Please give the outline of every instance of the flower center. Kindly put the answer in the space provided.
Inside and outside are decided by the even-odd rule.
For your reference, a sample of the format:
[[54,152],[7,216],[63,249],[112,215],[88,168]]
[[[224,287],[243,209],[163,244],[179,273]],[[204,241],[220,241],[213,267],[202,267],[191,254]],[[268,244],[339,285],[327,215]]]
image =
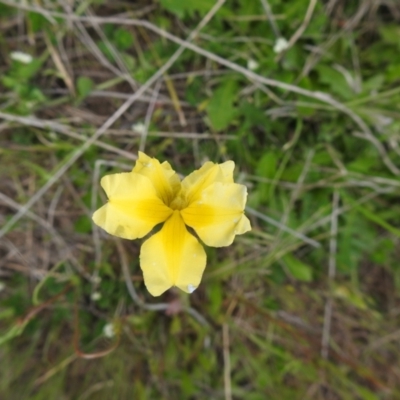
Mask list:
[[172,201],[169,205],[169,207],[173,210],[181,210],[187,207],[187,201],[185,197],[180,192]]

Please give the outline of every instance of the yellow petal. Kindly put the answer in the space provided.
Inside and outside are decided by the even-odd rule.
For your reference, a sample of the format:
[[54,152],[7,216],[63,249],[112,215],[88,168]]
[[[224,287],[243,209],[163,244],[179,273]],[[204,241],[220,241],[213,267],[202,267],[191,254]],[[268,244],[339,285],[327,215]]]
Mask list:
[[204,243],[210,246],[217,247],[228,246],[233,242],[235,235],[242,234],[251,230],[250,222],[244,214],[244,209],[247,196],[247,188],[243,185],[232,183],[222,183],[218,182],[213,184],[203,191],[200,198],[181,211],[182,216],[185,224],[193,228]]
[[156,225],[164,221],[172,214],[172,210],[165,205],[158,197],[155,189],[148,178],[142,175],[132,172],[128,173],[124,173],[108,175],[102,178],[101,184],[109,199],[108,203],[95,212],[92,217],[94,222],[110,234],[127,239],[134,239],[144,237]]
[[146,241],[142,245],[140,257],[140,264],[143,271],[145,284],[149,292],[154,296],[158,296],[174,285],[182,290],[189,293],[193,292],[199,286],[206,263],[206,255],[202,246],[195,237],[188,232],[178,210],[176,210],[166,222],[161,230]]
[[228,161],[221,164],[215,164],[211,162],[206,162],[200,169],[195,171],[186,177],[182,182],[182,190],[186,197],[188,205],[189,204],[194,201],[198,200],[204,190],[215,182],[228,183],[233,183],[233,172],[235,165],[233,161]]
[[230,160],[223,163],[219,164],[220,169],[221,168],[223,175],[223,180],[220,181],[223,183],[233,183],[233,172],[235,167],[235,163],[234,162]]
[[168,162],[160,163],[157,159],[149,157],[144,152],[139,152],[139,157],[133,170],[133,172],[143,175],[149,178],[156,190],[157,194],[164,203],[169,206],[176,194],[180,189],[180,181],[179,177],[171,167]]

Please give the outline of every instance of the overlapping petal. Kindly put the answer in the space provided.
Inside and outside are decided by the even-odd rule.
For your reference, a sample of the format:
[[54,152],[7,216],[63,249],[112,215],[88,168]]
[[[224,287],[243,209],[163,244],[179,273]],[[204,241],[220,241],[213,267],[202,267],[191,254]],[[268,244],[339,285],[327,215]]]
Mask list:
[[134,168],[133,168],[132,172],[138,173],[148,178],[152,183],[159,197],[163,200],[164,204],[169,205],[180,190],[181,185],[179,177],[171,167],[168,162],[160,163],[157,159],[149,157],[144,152],[139,152],[139,157]]
[[218,182],[223,183],[233,183],[233,172],[235,165],[233,161],[228,161],[221,164],[217,164],[210,162],[206,162],[200,169],[195,171],[182,180],[182,192],[184,193],[188,205],[198,200],[204,190],[214,183]]
[[250,222],[244,214],[244,209],[247,196],[247,190],[245,186],[233,183],[225,183],[217,182],[212,184],[202,191],[197,200],[181,211],[184,222],[189,226],[193,228],[204,243],[210,246],[217,247],[228,246],[233,242],[235,235],[243,234],[251,229]]
[[143,271],[145,284],[149,292],[154,296],[158,296],[171,287],[176,286],[187,293],[191,293],[197,288],[200,283],[202,275],[206,265],[206,255],[202,246],[195,237],[188,232],[183,221],[179,211],[175,210],[171,216],[165,223],[162,229],[150,238],[142,245],[140,257],[140,264]]
[[145,176],[134,172],[124,173],[108,175],[102,178],[101,184],[109,199],[108,203],[95,212],[93,216],[93,221],[109,233],[116,236],[128,239],[134,239],[144,237],[156,225],[164,221],[172,214],[172,210],[164,204],[159,197],[155,188],[149,179]]

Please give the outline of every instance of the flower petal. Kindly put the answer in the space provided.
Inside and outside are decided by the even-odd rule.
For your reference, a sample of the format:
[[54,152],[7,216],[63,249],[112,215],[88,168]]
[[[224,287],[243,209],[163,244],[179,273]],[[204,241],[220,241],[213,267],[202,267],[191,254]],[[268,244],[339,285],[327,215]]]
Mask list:
[[159,197],[163,200],[164,204],[169,206],[176,194],[180,189],[180,179],[168,162],[164,162],[161,164],[157,159],[149,157],[144,153],[139,151],[139,157],[134,168],[133,168],[132,172],[138,173],[145,176],[150,179]]
[[251,230],[250,222],[244,214],[244,209],[247,196],[247,188],[243,185],[232,183],[224,183],[218,182],[213,184],[203,191],[199,200],[191,204],[181,212],[185,224],[193,228],[204,243],[210,246],[217,247],[228,246],[233,242],[235,235],[244,233]]
[[211,162],[206,162],[200,169],[195,171],[182,180],[182,191],[184,192],[188,204],[194,201],[198,200],[204,190],[215,182],[228,183],[233,183],[233,172],[235,165],[233,161],[228,161],[221,164],[215,164]]
[[172,215],[165,223],[161,230],[146,241],[142,245],[140,257],[140,264],[143,271],[145,284],[149,292],[154,296],[159,296],[172,286],[177,286],[182,290],[189,293],[193,292],[199,285],[206,263],[206,255],[202,246],[195,237],[188,232],[185,226],[179,211],[175,210]]
[[105,230],[110,234],[127,239],[134,239],[143,237],[156,225],[164,221],[172,214],[172,210],[164,204],[157,195],[156,191],[149,179],[142,175],[132,172],[128,173],[124,173],[108,175],[102,178],[101,184],[109,199],[108,203],[95,212],[92,217],[94,222]]

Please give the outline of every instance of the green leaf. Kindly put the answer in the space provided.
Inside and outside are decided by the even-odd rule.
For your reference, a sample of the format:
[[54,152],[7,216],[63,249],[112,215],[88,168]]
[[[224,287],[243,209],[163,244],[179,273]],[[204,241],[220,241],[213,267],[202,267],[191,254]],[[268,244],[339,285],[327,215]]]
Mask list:
[[236,99],[237,91],[238,90],[236,82],[232,80],[228,80],[221,84],[221,85],[213,94],[213,96],[208,104],[207,108],[208,116],[212,125],[215,130],[219,131],[227,128],[236,114],[236,109],[233,105],[233,103]]
[[127,50],[133,45],[133,41],[134,41],[132,33],[127,30],[123,28],[117,28],[114,34],[114,40],[117,47],[121,50]]
[[85,98],[92,90],[94,86],[94,85],[93,81],[89,78],[85,77],[79,77],[77,81],[77,90],[78,94],[81,99]]
[[112,53],[104,42],[100,41],[98,41],[97,44],[98,47],[109,61],[114,62],[115,60],[113,53]]
[[223,299],[223,296],[222,287],[220,283],[216,281],[213,281],[213,283],[209,282],[208,293],[208,299],[209,297],[208,306],[208,310],[211,316],[217,317],[220,311]]
[[34,12],[28,12],[27,14],[28,20],[32,29],[34,33],[36,33],[42,30],[47,26],[51,25],[50,24],[49,20],[41,14]]
[[0,5],[0,16],[4,17],[8,17],[16,13],[17,9],[16,8],[1,4]]
[[377,91],[381,90],[383,84],[386,77],[382,74],[377,74],[372,77],[368,79],[363,82],[363,93],[369,94],[373,91]]
[[0,320],[3,319],[5,319],[13,317],[15,313],[14,314],[14,309],[10,307],[4,309],[0,309]]
[[328,86],[332,92],[337,94],[345,99],[350,99],[354,97],[354,93],[353,92],[342,73],[326,65],[321,64],[316,68],[319,74],[319,80]]
[[312,282],[312,268],[308,265],[296,258],[291,254],[286,254],[282,259],[286,265],[287,268],[293,277],[301,281],[308,282]]
[[354,288],[349,288],[343,285],[339,285],[341,286],[337,286],[334,290],[334,295],[339,298],[343,299],[347,301],[352,305],[360,309],[365,310],[368,308],[367,303],[365,296],[361,292]]
[[276,152],[272,151],[268,151],[270,152],[265,153],[258,163],[256,171],[259,176],[272,179],[275,175],[277,166],[277,159]]
[[[277,157],[276,152],[271,151],[264,154],[258,163],[256,170],[258,176],[265,178],[272,179],[275,177],[277,170]],[[259,185],[259,195],[261,201],[265,201],[269,199],[270,195],[270,191],[271,183],[265,182],[261,182]]]
[[42,58],[38,58],[40,59],[34,59],[28,64],[22,64],[16,61],[13,62],[12,71],[12,76],[21,80],[26,81],[27,81],[36,75],[40,70],[42,66],[44,59]]
[[215,0],[192,0],[188,1],[176,0],[160,0],[160,5],[167,10],[173,13],[180,18],[187,16],[185,15],[193,16],[196,11],[203,15],[209,11],[215,4]]
[[379,28],[379,32],[384,42],[390,44],[397,45],[400,49],[400,44],[399,40],[400,34],[400,27],[396,24],[387,24],[389,25],[384,25]]
[[171,12],[175,14],[177,17],[182,18],[184,17],[187,6],[186,6],[184,1],[178,0],[160,0],[160,3],[162,7]]
[[75,229],[76,232],[81,233],[88,233],[92,231],[92,227],[91,220],[85,215],[80,217],[76,220],[76,221],[74,225]]
[[345,196],[346,201],[350,203],[354,209],[361,213],[365,217],[369,220],[375,223],[385,229],[389,232],[398,237],[400,237],[400,229],[397,228],[388,223],[387,221],[380,217],[380,215],[375,212],[370,210],[364,206],[359,204],[358,203],[347,196]]

